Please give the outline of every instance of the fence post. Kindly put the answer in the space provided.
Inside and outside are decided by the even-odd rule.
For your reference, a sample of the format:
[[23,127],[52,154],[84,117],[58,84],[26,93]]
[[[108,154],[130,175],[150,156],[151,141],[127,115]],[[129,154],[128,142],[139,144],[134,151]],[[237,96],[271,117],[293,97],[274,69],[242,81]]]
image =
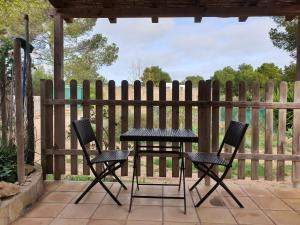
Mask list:
[[[77,81],[75,80],[71,80],[70,85],[70,98],[75,100],[76,98],[77,100]],[[77,162],[78,160],[78,156],[76,155],[71,155],[71,174],[78,174],[78,166]],[[71,132],[71,149],[77,149],[78,145],[78,142],[76,134],[71,124],[70,128]],[[71,121],[72,124],[72,121],[77,120],[77,104],[71,104],[70,107],[71,113],[70,117]]]
[[[128,129],[128,104],[123,102],[122,106],[121,107],[121,133],[123,133],[127,131]],[[128,99],[128,81],[124,80],[123,80],[121,84],[121,98],[123,101],[127,101]],[[127,176],[128,174],[128,159],[123,165],[121,169],[121,175],[123,176]],[[127,150],[128,148],[128,142],[122,141],[121,144],[121,149],[123,150]]]
[[[179,106],[177,105],[173,105],[172,108],[172,128],[174,129],[178,129],[179,127]],[[174,80],[172,84],[172,101],[179,101],[179,81],[175,80]],[[172,177],[178,177],[179,175],[179,161],[178,157],[173,157],[172,162]],[[180,144],[178,143],[172,143],[173,146],[177,146]],[[175,152],[178,149],[174,149]]]
[[[252,138],[251,153],[259,153],[259,108],[255,107],[253,107],[252,110]],[[252,159],[251,162],[251,179],[254,180],[258,180],[258,172],[259,160],[255,159]],[[258,82],[254,81],[256,82],[253,82],[252,91],[252,101],[258,103],[260,99],[259,91],[260,87]]]
[[[84,80],[83,83],[83,101],[84,99],[83,108],[83,117],[86,118],[90,119],[90,104],[88,102],[90,98],[90,81],[88,80]],[[85,157],[83,155],[83,174],[85,175],[89,175],[90,173],[90,169],[88,165],[87,166],[87,161]],[[87,149],[88,148],[91,146],[87,145]]]
[[[166,128],[166,107],[165,105],[161,105],[160,107],[159,105],[159,128],[163,129]],[[163,79],[159,84],[159,101],[161,102],[165,102],[166,100],[166,83]],[[166,157],[159,157],[159,176],[162,177],[166,177]],[[165,146],[166,143],[164,142],[160,142],[159,145],[161,146]],[[161,151],[163,151],[166,149],[162,148]]]
[[[190,105],[186,105],[185,108],[185,128],[188,129],[192,129],[192,106]],[[189,80],[185,82],[185,101],[192,101],[192,82]],[[192,175],[192,162],[186,158],[185,163],[185,173],[186,177],[191,177]],[[192,150],[192,144],[190,143],[185,143],[185,152],[191,152]]]
[[[229,102],[232,102],[233,98],[232,93],[233,84],[232,81],[228,81],[226,82],[225,93],[225,100]],[[227,129],[228,128],[230,123],[232,119],[232,106],[226,106],[225,109],[225,133]],[[226,144],[225,145],[225,152],[227,153],[231,153],[232,151],[232,147]],[[227,174],[226,177],[227,178],[231,178],[231,169],[230,169]]]
[[[97,103],[96,108],[96,122],[95,120],[96,126],[96,137],[99,143],[101,151],[102,150],[103,150],[103,110],[103,105],[98,105]],[[101,80],[97,80],[95,86],[96,84],[96,100],[103,100],[103,84]],[[102,164],[97,163],[96,166],[96,170],[99,174],[103,169],[103,164],[101,163]]]
[[45,123],[46,119],[45,115],[46,113],[46,108],[44,104],[46,91],[46,85],[45,87],[46,80],[42,79],[40,81],[40,118],[41,136],[41,142],[40,140],[41,148],[41,163],[43,175],[43,178],[45,181],[46,177],[46,145],[45,140],[47,135],[46,122]]
[[[153,128],[153,106],[149,105],[147,105],[146,110],[146,127],[149,128]],[[146,95],[147,101],[152,102],[153,100],[153,81],[148,80],[146,84]],[[146,175],[152,177],[153,175],[153,157],[151,156],[147,156],[146,159]],[[147,145],[151,146],[152,144],[152,142],[147,142]]]
[[[212,152],[218,152],[219,148],[219,125],[220,117],[219,112],[220,114],[219,106],[213,106],[212,109]],[[214,80],[213,82],[212,93],[212,102],[218,102],[220,99],[220,84],[218,80]],[[215,172],[218,173],[218,166],[215,166],[214,169]]]
[[[245,160],[243,159],[238,159],[238,179],[245,179]],[[240,81],[239,84],[239,101],[246,101],[246,86],[244,81]],[[239,121],[245,123],[246,121],[246,108],[244,107],[239,107],[238,112],[238,117]],[[244,153],[245,151],[245,136],[244,138],[240,145],[239,149],[239,153]]]
[[[285,150],[286,136],[285,134],[286,130],[286,122],[287,110],[285,109],[279,109],[278,123],[278,127],[277,154],[285,154]],[[285,161],[283,160],[278,160],[277,163],[277,181],[283,181],[285,176]],[[287,93],[288,89],[287,82],[282,81],[280,84],[280,103],[286,103],[287,101]]]
[[[295,155],[299,155],[300,153],[300,109],[294,109],[294,111],[293,116],[294,114],[293,121],[293,139],[292,154]],[[293,161],[292,164],[292,182],[294,187],[300,187],[300,162],[298,161]],[[300,81],[296,81],[295,83],[294,90],[294,101],[295,103],[299,103],[300,101]]]
[[[139,103],[135,103],[134,108],[134,128],[140,128],[141,126],[141,105]],[[137,80],[134,83],[134,100],[140,101],[141,99],[141,82]],[[139,157],[137,160],[137,175],[139,176],[141,172],[141,161]]]
[[[265,128],[265,154],[272,154],[272,145],[273,137],[272,139],[273,129],[273,109],[266,109]],[[273,95],[274,85],[272,81],[270,81],[266,83],[265,96],[266,94],[265,98],[267,103],[272,103],[273,101]],[[272,160],[265,160],[265,180],[271,180],[273,179],[272,172]]]

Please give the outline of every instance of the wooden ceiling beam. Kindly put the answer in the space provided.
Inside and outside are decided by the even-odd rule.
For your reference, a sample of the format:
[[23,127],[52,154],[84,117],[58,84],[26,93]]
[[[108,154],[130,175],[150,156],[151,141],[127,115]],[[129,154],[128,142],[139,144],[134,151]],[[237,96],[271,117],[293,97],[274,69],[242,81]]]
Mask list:
[[116,24],[117,22],[117,18],[113,17],[115,18],[108,18],[109,22],[113,24]]
[[159,18],[157,17],[152,17],[151,19],[152,23],[159,23]]
[[295,19],[297,17],[295,16],[286,16],[285,19],[287,21],[291,21]]
[[246,22],[248,18],[249,17],[244,16],[246,17],[240,17],[238,18],[239,22]]
[[294,16],[300,14],[300,4],[290,6],[284,6],[262,7],[202,7],[194,8],[196,7],[174,8],[163,7],[155,8],[107,8],[85,7],[75,8],[77,7],[67,8],[57,8],[57,12],[62,14],[66,18],[131,18],[164,17],[239,17],[262,16]]
[[202,19],[202,17],[201,17],[197,16],[199,17],[194,17],[194,22],[197,23],[201,23]]

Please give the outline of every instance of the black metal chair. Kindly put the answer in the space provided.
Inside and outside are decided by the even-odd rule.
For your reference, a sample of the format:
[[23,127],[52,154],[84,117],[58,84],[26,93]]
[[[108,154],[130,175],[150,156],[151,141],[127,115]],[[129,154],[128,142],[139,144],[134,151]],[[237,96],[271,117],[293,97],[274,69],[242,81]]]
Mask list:
[[[76,205],[89,191],[95,184],[99,183],[106,191],[117,204],[121,205],[116,196],[111,193],[108,187],[104,184],[102,180],[108,175],[112,175],[120,184],[125,190],[127,190],[126,186],[122,182],[115,173],[116,170],[120,168],[127,159],[130,151],[120,150],[116,151],[116,150],[105,151],[101,151],[100,146],[97,140],[93,130],[89,119],[82,119],[71,122],[76,133],[84,153],[84,157],[86,158],[87,163],[95,177],[95,178],[92,182],[80,196],[75,202]],[[93,159],[90,159],[90,156],[85,146],[90,143],[95,142],[98,153]],[[99,173],[94,169],[93,165],[99,163],[103,163],[106,167]]]
[[[241,209],[243,206],[230,190],[224,183],[223,180],[226,176],[232,165],[232,163],[235,157],[241,142],[242,142],[245,133],[248,127],[248,124],[240,123],[242,122],[231,121],[229,126],[226,132],[223,140],[217,153],[218,154],[196,152],[198,153],[190,152],[188,153],[188,157],[193,163],[197,169],[203,172],[203,174],[198,180],[190,189],[191,192],[201,181],[206,176],[210,177],[217,182],[201,199],[201,197],[197,189],[197,193],[199,194],[200,200],[195,206],[196,207],[200,206],[213,192],[220,184],[236,202]],[[228,161],[221,157],[220,155],[225,144],[229,145],[235,148],[229,161]],[[224,170],[223,174],[220,176],[213,171],[213,167],[216,165],[223,166]]]

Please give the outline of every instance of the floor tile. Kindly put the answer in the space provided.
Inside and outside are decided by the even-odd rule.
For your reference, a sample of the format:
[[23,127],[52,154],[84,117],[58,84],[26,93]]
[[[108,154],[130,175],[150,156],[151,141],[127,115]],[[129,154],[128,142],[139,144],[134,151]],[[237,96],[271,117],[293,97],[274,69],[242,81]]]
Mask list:
[[[223,199],[220,195],[212,195],[208,197],[199,207],[226,207],[225,203]],[[198,195],[194,193],[193,195],[192,193],[192,197],[195,205],[196,204],[200,201],[200,199]],[[203,195],[200,196],[203,197]]]
[[[134,198],[133,203],[133,205],[142,206],[142,205],[145,206],[151,206],[155,205],[158,206],[162,206],[163,204],[163,200],[158,198]],[[128,205],[130,201],[130,195],[129,198]],[[183,201],[182,202],[183,204]]]
[[142,186],[139,186],[140,190],[139,191],[135,189],[133,190],[136,190],[136,194],[153,194],[162,195],[162,186],[157,186],[146,185]]
[[282,199],[283,201],[293,209],[296,210],[300,210],[300,199]]
[[164,225],[200,225],[200,223],[196,222],[189,223],[187,222],[180,223],[178,222],[170,222],[166,221],[168,222],[164,222]]
[[[241,202],[245,209],[258,209],[257,205],[252,201],[250,197],[238,197],[238,200]],[[232,197],[223,197],[223,199],[225,203],[228,208],[240,208],[239,206]]]
[[280,198],[290,198],[294,199],[296,198],[300,199],[300,191],[299,193],[296,189],[290,188],[270,188],[269,190],[276,196]]
[[[89,191],[92,192],[105,192],[106,194],[106,190],[99,184],[97,184]],[[110,189],[112,185],[112,183],[105,183],[105,185],[108,186],[106,187]],[[90,184],[91,183],[88,183],[85,188]]]
[[89,220],[91,221],[87,224],[90,225],[125,225],[126,223],[126,221],[116,220]]
[[[236,224],[236,223],[233,217],[228,209],[222,208],[203,208],[199,207],[201,208],[197,208],[197,210],[201,223],[221,223]],[[221,216],[215,216],[217,215],[223,215]]]
[[98,205],[96,204],[68,204],[64,209],[59,215],[58,217],[61,218],[81,219],[85,219],[91,217],[91,216],[94,212],[96,209]]
[[[245,196],[243,197],[247,196],[247,192],[246,194],[245,191],[242,190],[239,186],[235,185],[229,185],[228,183],[228,187],[231,192],[237,197],[241,197]],[[217,189],[219,193],[223,196],[230,196],[223,188],[219,186]]]
[[46,192],[49,191],[55,191],[58,186],[63,182],[59,181],[44,181],[44,189]]
[[120,191],[120,193],[125,194],[130,194],[131,190],[131,182],[130,184],[128,183],[124,183],[127,188],[127,189],[126,191],[123,187],[120,189],[121,185],[119,183],[115,183],[111,185],[110,190],[110,191],[114,193],[118,193]]
[[271,192],[266,189],[264,189],[260,187],[248,186],[244,186],[243,188],[246,193],[250,196],[263,197],[275,197]]
[[[162,222],[154,221],[156,222],[152,221],[127,221],[126,225],[162,225]],[[165,222],[164,224],[166,224]]]
[[266,211],[267,215],[278,225],[299,225],[300,223],[300,215],[293,211]]
[[[129,205],[130,203],[130,195],[126,194],[120,194],[117,198],[122,205]],[[105,197],[101,203],[102,204],[106,204],[115,205],[116,203],[112,198],[110,195],[106,194]]]
[[186,214],[184,214],[184,208],[182,207],[165,207],[163,208],[164,216],[164,221],[179,222],[199,222],[199,220],[198,218],[194,207],[187,207],[186,212]]
[[264,210],[291,210],[291,208],[286,205],[288,204],[286,204],[278,198],[270,197],[252,197],[252,201],[253,199],[259,207],[260,208]]
[[[174,207],[182,206],[183,208],[184,204],[184,201],[181,199],[163,199],[163,206],[176,206]],[[190,196],[188,196],[190,195],[186,196],[186,203],[187,207],[193,207],[194,205],[192,200]]]
[[75,192],[79,192],[83,191],[84,187],[88,186],[87,185],[87,182],[79,182],[73,181],[75,182],[64,182],[59,185],[56,190],[57,191],[62,191]]
[[260,210],[248,209],[230,209],[234,217],[240,225],[241,224],[266,225],[273,224],[271,220]]
[[116,220],[126,220],[128,216],[128,207],[124,206],[126,205],[119,206],[114,204],[115,205],[100,205],[96,210],[91,218],[94,219],[99,219]]
[[56,192],[50,192],[46,195],[41,198],[40,202],[57,203],[68,203],[72,201],[79,193],[80,192],[60,192],[54,191]]
[[67,204],[61,203],[38,203],[27,213],[26,213],[25,217],[29,217],[34,218],[32,217],[39,218],[53,218],[57,216],[63,209],[66,205]]
[[137,220],[154,221],[162,221],[162,207],[158,206],[132,206],[131,211],[129,214],[128,219],[129,220]]
[[[92,193],[88,193],[80,200],[79,204],[84,204],[89,203],[96,204],[100,204],[104,198],[106,194],[102,192],[90,192]],[[73,201],[75,201],[76,198],[80,196],[81,193],[79,193]]]
[[10,225],[49,225],[52,221],[54,219],[46,218],[21,218],[19,219]]
[[52,225],[87,225],[88,223],[88,219],[64,219],[58,218],[54,220],[51,224]]

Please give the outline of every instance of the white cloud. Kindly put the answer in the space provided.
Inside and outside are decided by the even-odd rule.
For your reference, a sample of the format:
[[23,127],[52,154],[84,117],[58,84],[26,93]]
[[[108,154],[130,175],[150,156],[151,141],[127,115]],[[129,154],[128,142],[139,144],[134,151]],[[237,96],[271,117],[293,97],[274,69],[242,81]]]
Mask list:
[[268,35],[270,28],[275,26],[271,18],[250,18],[244,23],[240,23],[235,19],[227,19],[205,18],[202,23],[198,24],[193,23],[192,19],[160,19],[160,24],[152,24],[150,19],[119,19],[117,24],[111,24],[107,21],[99,20],[94,31],[105,34],[110,42],[115,42],[119,47],[119,58],[117,62],[109,67],[103,68],[102,73],[109,79],[115,79],[119,84],[121,80],[128,78],[133,63],[139,60],[141,64],[146,66],[153,65],[158,65],[171,74],[174,79],[182,80],[186,76],[192,74],[199,74],[207,78],[216,70],[228,66],[236,67],[242,63],[249,63],[254,66],[258,66],[265,62],[273,62],[281,67],[292,61],[288,54],[274,47],[271,42]]

